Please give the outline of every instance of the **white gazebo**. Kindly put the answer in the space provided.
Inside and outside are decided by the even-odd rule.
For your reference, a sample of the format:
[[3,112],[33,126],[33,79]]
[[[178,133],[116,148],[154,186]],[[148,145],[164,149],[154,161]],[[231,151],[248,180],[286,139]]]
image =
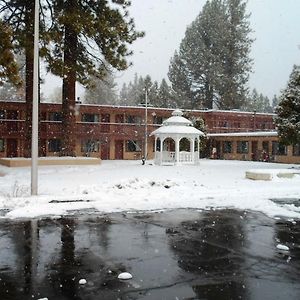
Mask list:
[[177,109],[173,112],[171,117],[164,121],[161,127],[157,129],[150,134],[155,136],[155,164],[160,165],[173,164],[177,165],[186,164],[199,164],[200,144],[200,136],[204,136],[204,133],[194,127],[191,121],[183,117],[182,111]]

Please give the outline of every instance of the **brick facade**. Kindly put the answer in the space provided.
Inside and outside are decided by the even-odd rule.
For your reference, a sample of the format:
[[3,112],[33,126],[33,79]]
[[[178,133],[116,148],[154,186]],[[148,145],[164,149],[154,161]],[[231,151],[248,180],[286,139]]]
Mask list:
[[[137,107],[77,104],[75,108],[76,116],[75,136],[76,140],[76,156],[84,156],[99,157],[103,159],[140,159],[144,152],[145,130],[145,107]],[[274,130],[273,114],[251,112],[208,110],[199,110],[195,111],[185,111],[186,117],[200,117],[205,121],[207,133],[211,134],[222,133],[265,131]],[[0,102],[0,157],[24,157],[24,133],[26,109],[25,103],[19,102]],[[40,114],[39,131],[39,156],[58,156],[61,147],[62,131],[61,112],[62,108],[61,104],[41,103],[39,109]],[[255,157],[250,149],[248,153],[237,153],[236,149],[237,137],[211,136],[205,154],[210,157],[212,149],[217,147],[219,153],[215,156],[224,159],[260,159],[259,150],[261,150],[263,141],[269,141],[271,146],[273,142],[277,142],[277,137],[258,136],[251,138],[248,135],[247,140],[251,146],[258,148]],[[167,109],[148,107],[147,114],[147,128],[148,134],[158,128],[164,119],[170,117],[173,109]],[[282,157],[276,156],[272,160],[283,162],[299,162],[299,156],[295,156],[288,147],[287,154]],[[224,153],[222,145],[225,140],[232,140],[234,153]],[[154,155],[153,137],[148,137],[148,158],[152,159]]]

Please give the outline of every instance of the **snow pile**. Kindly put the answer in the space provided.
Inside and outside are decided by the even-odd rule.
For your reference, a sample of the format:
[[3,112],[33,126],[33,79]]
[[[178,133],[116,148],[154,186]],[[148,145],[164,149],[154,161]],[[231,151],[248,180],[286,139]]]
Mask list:
[[258,162],[202,160],[199,166],[155,166],[148,162],[144,166],[138,161],[104,161],[100,166],[44,166],[39,168],[39,196],[30,197],[30,168],[9,168],[0,166],[0,172],[5,174],[0,180],[0,215],[11,218],[26,217],[57,216],[88,211],[103,213],[126,211],[135,211],[186,208],[204,209],[233,208],[248,210],[260,211],[272,217],[279,216],[294,218],[300,218],[300,208],[295,206],[295,201],[285,204],[276,203],[269,199],[300,199],[300,176],[296,174],[293,178],[277,178],[272,181],[253,181],[245,178],[245,171],[250,170],[276,172],[293,168],[297,169],[296,165],[287,165]]

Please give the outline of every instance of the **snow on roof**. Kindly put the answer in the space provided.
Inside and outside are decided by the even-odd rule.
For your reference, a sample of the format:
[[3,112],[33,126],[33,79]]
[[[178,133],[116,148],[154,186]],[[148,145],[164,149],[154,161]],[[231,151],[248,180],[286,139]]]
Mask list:
[[183,114],[181,110],[177,109],[173,111],[172,116],[163,122],[162,126],[151,133],[150,135],[170,135],[174,134],[189,135],[204,135],[204,133],[194,127],[192,122],[182,116]]
[[162,126],[151,133],[150,135],[163,135],[172,134],[191,135],[204,135],[204,133],[194,127],[190,126],[180,126],[176,125],[178,126]]
[[255,136],[264,136],[264,137],[268,136],[272,136],[277,137],[278,135],[277,131],[258,131],[256,132],[243,132],[225,133],[215,133],[207,134],[208,137],[231,137],[238,136],[236,137]]

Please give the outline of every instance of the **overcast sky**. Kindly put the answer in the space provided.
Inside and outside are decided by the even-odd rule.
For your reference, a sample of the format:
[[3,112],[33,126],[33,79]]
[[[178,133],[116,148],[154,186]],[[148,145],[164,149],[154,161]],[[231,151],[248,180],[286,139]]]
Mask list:
[[[255,40],[252,46],[251,56],[253,60],[253,71],[251,75],[249,85],[251,89],[255,87],[260,92],[272,98],[274,94],[279,94],[281,89],[285,87],[293,64],[300,64],[300,0],[248,0],[248,10],[251,14],[250,25],[253,31],[252,35]],[[198,15],[206,1],[202,0],[132,0],[132,5],[130,9],[130,14],[134,18],[137,29],[145,31],[145,37],[135,42],[131,47],[135,54],[129,59],[134,63],[131,68],[117,75],[117,83],[121,86],[123,82],[127,83],[133,80],[135,73],[144,76],[149,74],[153,80],[161,81],[167,75],[170,59],[178,48],[185,33],[186,28]],[[60,83],[52,78],[46,79],[47,87],[43,88],[46,95],[50,95],[53,87]],[[78,89],[78,96],[82,96],[82,89]]]

